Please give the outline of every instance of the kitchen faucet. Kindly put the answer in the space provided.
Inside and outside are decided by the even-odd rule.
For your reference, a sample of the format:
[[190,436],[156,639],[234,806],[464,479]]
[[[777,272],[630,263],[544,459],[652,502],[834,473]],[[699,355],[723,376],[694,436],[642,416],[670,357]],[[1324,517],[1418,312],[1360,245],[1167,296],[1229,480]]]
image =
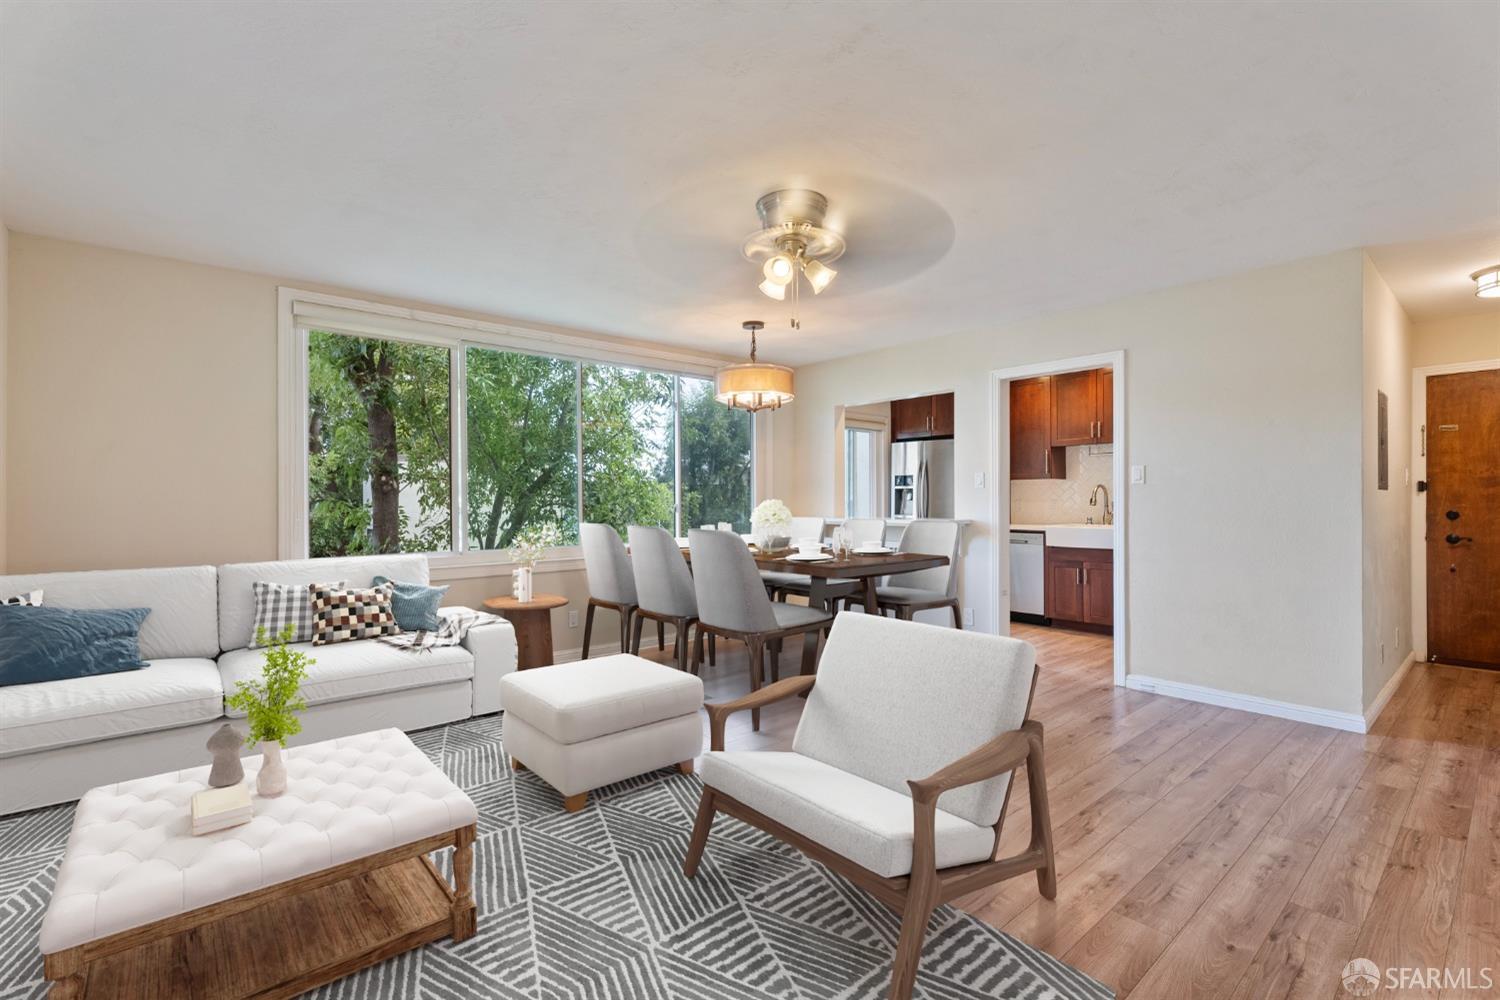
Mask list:
[[1108,489],[1104,484],[1100,483],[1093,488],[1089,502],[1090,507],[1098,506],[1098,495],[1102,491],[1104,495],[1104,516],[1103,523],[1108,525],[1113,523],[1113,509]]

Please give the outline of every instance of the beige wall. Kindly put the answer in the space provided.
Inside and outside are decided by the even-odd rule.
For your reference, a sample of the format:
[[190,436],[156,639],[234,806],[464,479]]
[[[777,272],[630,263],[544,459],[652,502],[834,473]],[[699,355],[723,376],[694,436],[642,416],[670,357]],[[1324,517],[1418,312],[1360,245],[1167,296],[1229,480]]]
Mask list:
[[[1410,323],[1400,303],[1368,257],[1363,258],[1363,466],[1361,496],[1362,522],[1362,673],[1363,709],[1369,708],[1412,650],[1411,557],[1411,492],[1408,482],[1411,448],[1411,400],[1412,336]],[[1377,391],[1388,395],[1389,489],[1378,490]]]
[[0,573],[6,572],[7,554],[5,525],[6,519],[7,486],[6,419],[8,395],[7,380],[8,336],[8,316],[9,234],[0,216]]
[[1412,360],[1413,368],[1483,360],[1500,359],[1500,302],[1492,300],[1484,304],[1489,307],[1482,312],[1417,323],[1413,329]]
[[1436,364],[1457,364],[1466,361],[1490,361],[1500,357],[1500,301],[1488,301],[1483,312],[1470,313],[1466,316],[1448,316],[1442,319],[1429,319],[1414,326],[1412,332],[1412,367],[1427,367]]
[[[957,516],[976,520],[966,535],[961,598],[984,631],[1009,620],[1005,599],[997,621],[994,609],[1009,554],[990,523],[994,472],[1008,467],[997,447],[990,455],[990,370],[1124,349],[1127,423],[1115,431],[1126,462],[1148,466],[1147,483],[1129,488],[1127,605],[1129,666],[1131,673],[1348,713],[1362,711],[1361,590],[1362,252],[1347,251],[979,332],[944,337],[799,369],[796,403],[777,417],[776,442],[795,449],[795,461],[776,463],[774,490],[799,511],[832,510],[833,408],[839,404],[933,392],[955,392]],[[987,490],[972,486],[977,472],[986,473]]]
[[[277,557],[277,429],[276,330],[277,286],[286,285],[407,305],[424,305],[360,292],[12,232],[9,253],[10,360],[4,409],[10,414],[9,507],[3,520],[9,572],[197,564],[269,559]],[[561,657],[580,647],[587,584],[577,559],[542,566],[538,586],[570,598],[571,606],[554,612],[555,644]],[[510,591],[508,575],[451,578],[450,601],[477,606],[485,597]],[[602,610],[594,632],[604,647],[612,645],[618,618]],[[471,317],[505,322],[504,318],[444,309]],[[580,626],[568,627],[568,610],[578,610]]]

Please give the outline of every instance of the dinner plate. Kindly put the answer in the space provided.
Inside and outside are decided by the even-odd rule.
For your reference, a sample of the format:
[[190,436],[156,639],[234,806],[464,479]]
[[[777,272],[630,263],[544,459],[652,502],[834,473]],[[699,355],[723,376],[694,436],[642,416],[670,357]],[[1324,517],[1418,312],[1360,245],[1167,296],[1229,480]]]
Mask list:
[[814,562],[827,561],[833,559],[832,555],[825,553],[792,553],[785,557],[787,561],[800,562]]
[[853,551],[856,554],[872,555],[877,554],[891,554],[897,550],[882,546],[862,545],[854,548]]

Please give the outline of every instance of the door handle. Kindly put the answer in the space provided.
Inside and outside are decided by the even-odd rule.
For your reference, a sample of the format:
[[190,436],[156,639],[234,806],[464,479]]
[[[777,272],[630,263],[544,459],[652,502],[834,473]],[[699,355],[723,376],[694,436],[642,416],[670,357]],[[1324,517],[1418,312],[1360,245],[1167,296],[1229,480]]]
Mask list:
[[1455,533],[1450,533],[1445,536],[1445,540],[1450,546],[1459,544],[1462,542],[1472,542],[1474,538],[1467,536],[1461,536]]

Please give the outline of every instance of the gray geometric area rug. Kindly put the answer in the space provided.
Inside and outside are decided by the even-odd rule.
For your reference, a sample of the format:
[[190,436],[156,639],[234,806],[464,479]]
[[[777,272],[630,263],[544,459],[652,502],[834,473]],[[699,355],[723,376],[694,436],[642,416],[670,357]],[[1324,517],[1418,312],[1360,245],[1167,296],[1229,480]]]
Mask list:
[[[720,814],[696,879],[685,879],[680,869],[702,786],[697,777],[663,770],[592,793],[586,810],[566,814],[557,793],[530,772],[512,772],[502,744],[502,715],[411,733],[413,741],[475,800],[479,813],[474,869],[479,932],[462,944],[444,940],[330,984],[309,995],[329,1000],[885,1000],[900,917],[851,884],[771,837]],[[923,1000],[1103,1000],[1112,990],[1044,953],[946,906],[932,916],[915,994]],[[71,804],[0,819],[0,1000],[45,996],[37,933],[71,823]],[[451,874],[451,851],[434,856],[444,874]]]

